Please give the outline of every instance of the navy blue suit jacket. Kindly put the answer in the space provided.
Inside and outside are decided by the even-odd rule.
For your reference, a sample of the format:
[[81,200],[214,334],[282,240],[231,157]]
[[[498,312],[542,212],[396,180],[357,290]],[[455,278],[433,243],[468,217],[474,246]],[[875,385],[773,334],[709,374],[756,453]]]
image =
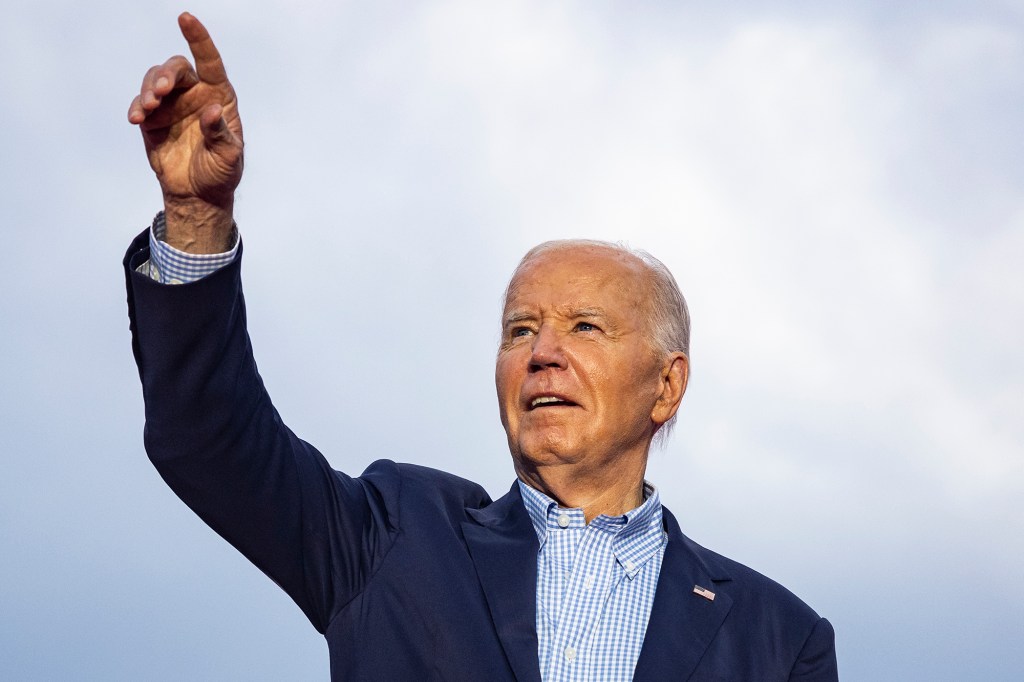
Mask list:
[[[134,271],[149,256],[147,232],[135,239],[125,258],[133,347],[145,395],[147,452],[163,478],[183,501],[286,591],[329,642],[332,680],[540,681],[535,620],[537,539],[517,486],[494,502],[480,486],[438,470],[381,460],[355,478],[332,469],[322,455],[284,426],[258,375],[246,329],[239,260],[198,282],[165,287]],[[635,680],[825,681],[838,679],[831,624],[778,584],[687,539],[667,509],[664,516],[669,540]],[[713,601],[693,593],[695,584],[715,592]]]

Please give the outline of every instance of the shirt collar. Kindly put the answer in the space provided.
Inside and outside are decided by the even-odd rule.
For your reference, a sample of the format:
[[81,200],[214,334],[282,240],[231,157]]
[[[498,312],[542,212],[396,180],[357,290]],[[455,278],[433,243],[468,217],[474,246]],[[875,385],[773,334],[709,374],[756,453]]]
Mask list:
[[[656,487],[645,480],[644,485],[645,501],[638,507],[620,516],[600,515],[591,521],[590,527],[616,535],[613,544],[616,559],[624,572],[632,579],[642,566],[660,547],[666,540],[662,522],[662,507],[659,493]],[[572,528],[585,529],[585,524],[582,509],[572,509],[560,508],[552,498],[519,480],[519,485],[523,500],[538,538],[539,546],[543,548],[549,531],[553,528]]]

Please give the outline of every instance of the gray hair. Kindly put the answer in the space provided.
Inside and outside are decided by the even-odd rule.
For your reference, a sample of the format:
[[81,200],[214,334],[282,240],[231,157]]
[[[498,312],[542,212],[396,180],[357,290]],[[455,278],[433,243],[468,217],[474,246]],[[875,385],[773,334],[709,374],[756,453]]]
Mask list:
[[[544,253],[581,247],[598,247],[629,255],[639,261],[651,278],[651,301],[650,340],[657,351],[667,355],[678,351],[689,357],[690,317],[685,299],[669,269],[658,259],[646,251],[630,248],[626,243],[584,239],[567,239],[543,242],[529,250],[516,266],[505,292],[503,301],[507,304],[513,282],[521,269],[534,258]],[[662,444],[667,437],[676,419],[675,415],[656,433],[656,440]]]

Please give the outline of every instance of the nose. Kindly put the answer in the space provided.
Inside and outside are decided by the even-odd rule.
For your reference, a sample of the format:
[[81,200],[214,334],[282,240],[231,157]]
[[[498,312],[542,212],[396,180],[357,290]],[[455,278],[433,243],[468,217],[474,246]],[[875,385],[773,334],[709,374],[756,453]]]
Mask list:
[[561,336],[554,330],[544,324],[533,338],[529,366],[530,372],[536,372],[548,368],[565,369],[566,363]]

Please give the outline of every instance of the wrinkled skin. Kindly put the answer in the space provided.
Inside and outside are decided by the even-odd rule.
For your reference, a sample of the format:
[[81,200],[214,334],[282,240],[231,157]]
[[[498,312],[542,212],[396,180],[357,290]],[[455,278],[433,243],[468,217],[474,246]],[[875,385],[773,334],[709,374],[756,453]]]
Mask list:
[[502,420],[518,476],[566,505],[602,513],[621,513],[639,505],[649,446],[656,430],[675,414],[685,388],[687,366],[685,354],[659,352],[651,342],[648,301],[651,283],[643,265],[632,256],[605,247],[579,246],[539,254],[516,273],[504,311],[502,339],[496,365],[496,384]]
[[190,48],[196,66],[182,56],[174,56],[162,64],[151,67],[144,76],[139,93],[130,104],[127,118],[141,130],[148,158],[162,189],[167,220],[167,242],[182,250],[197,253],[212,253],[226,250],[231,239],[234,192],[242,176],[243,160],[243,135],[236,94],[229,80],[219,53],[205,27],[192,15],[184,12],[179,18],[179,27]]

